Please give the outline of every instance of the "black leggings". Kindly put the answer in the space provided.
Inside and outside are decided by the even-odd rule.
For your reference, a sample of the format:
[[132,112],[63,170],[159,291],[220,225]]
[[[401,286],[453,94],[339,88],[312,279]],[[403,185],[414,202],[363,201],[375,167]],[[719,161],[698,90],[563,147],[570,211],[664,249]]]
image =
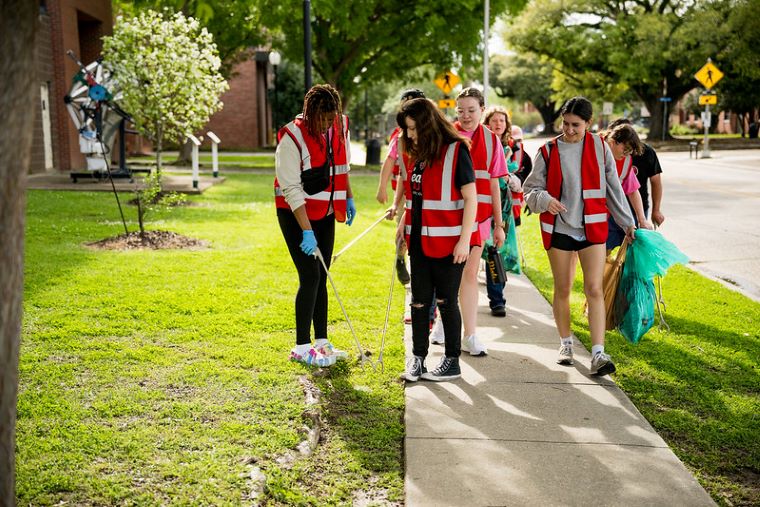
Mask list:
[[[290,210],[278,208],[277,213],[279,224],[299,277],[299,287],[295,300],[296,330],[296,344],[311,344],[310,329],[312,321],[316,338],[327,338],[327,314],[328,310],[327,281],[326,273],[319,260],[314,256],[307,256],[300,248],[303,232],[294,215]],[[334,215],[330,214],[326,218],[310,222],[318,245],[326,264],[329,268],[333,252],[335,233],[335,222]]]
[[444,330],[445,342],[445,356],[450,357],[459,357],[461,353],[461,315],[458,303],[458,294],[462,275],[465,263],[454,264],[452,256],[439,259],[429,257],[410,249],[412,302],[411,307],[413,343],[413,354],[422,357],[427,357],[429,347],[430,311],[434,298],[437,300]]

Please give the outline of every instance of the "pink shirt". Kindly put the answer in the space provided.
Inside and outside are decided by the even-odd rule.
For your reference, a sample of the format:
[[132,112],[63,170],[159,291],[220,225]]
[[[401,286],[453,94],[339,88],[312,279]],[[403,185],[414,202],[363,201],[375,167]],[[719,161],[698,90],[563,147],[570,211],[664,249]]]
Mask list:
[[393,160],[397,160],[398,156],[398,152],[397,143],[398,136],[393,136],[390,141],[388,147],[388,153],[387,157]]
[[636,175],[636,168],[632,166],[625,178],[621,183],[622,188],[625,195],[628,195],[635,191],[639,189],[641,185]]

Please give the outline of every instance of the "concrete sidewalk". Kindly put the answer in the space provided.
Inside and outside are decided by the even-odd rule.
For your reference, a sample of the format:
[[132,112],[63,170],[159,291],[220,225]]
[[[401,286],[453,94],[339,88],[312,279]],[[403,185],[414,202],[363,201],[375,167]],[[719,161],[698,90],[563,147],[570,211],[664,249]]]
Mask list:
[[[407,506],[594,505],[715,505],[711,498],[610,378],[589,376],[590,356],[581,343],[575,342],[575,366],[556,365],[558,342],[550,306],[526,277],[510,274],[506,290],[509,315],[505,318],[491,317],[484,286],[480,292],[478,336],[489,346],[489,357],[472,357],[464,351],[461,359],[462,379],[446,383],[420,381],[406,385],[405,485]],[[437,364],[444,347],[432,344],[427,361],[429,369]],[[411,328],[407,325],[405,341],[411,351]]]

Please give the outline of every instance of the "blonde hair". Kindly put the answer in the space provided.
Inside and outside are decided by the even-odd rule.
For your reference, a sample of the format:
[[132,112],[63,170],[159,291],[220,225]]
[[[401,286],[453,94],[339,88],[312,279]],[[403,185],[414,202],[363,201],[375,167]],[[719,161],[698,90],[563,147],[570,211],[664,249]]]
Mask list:
[[504,107],[498,106],[490,106],[486,111],[484,118],[483,124],[488,126],[490,119],[496,114],[503,114],[506,121],[506,125],[505,132],[502,134],[500,139],[503,146],[507,146],[511,137],[511,130],[512,126],[510,118],[508,112]]

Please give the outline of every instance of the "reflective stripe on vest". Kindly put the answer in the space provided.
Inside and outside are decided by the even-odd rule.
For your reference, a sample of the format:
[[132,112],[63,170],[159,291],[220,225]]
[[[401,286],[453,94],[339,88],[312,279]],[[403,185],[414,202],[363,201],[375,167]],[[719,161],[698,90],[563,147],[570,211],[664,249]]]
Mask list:
[[[584,214],[584,227],[586,238],[590,243],[604,243],[608,235],[606,197],[606,182],[604,175],[605,147],[600,137],[587,132],[583,141],[581,165],[581,178]],[[557,137],[540,148],[547,166],[546,190],[553,197],[560,200],[562,177]],[[548,212],[542,212],[540,216],[540,224],[544,249],[550,249],[556,216]]]
[[624,158],[620,160],[616,160],[616,166],[618,175],[621,183],[625,180],[632,166],[632,157],[629,155],[624,157]]

